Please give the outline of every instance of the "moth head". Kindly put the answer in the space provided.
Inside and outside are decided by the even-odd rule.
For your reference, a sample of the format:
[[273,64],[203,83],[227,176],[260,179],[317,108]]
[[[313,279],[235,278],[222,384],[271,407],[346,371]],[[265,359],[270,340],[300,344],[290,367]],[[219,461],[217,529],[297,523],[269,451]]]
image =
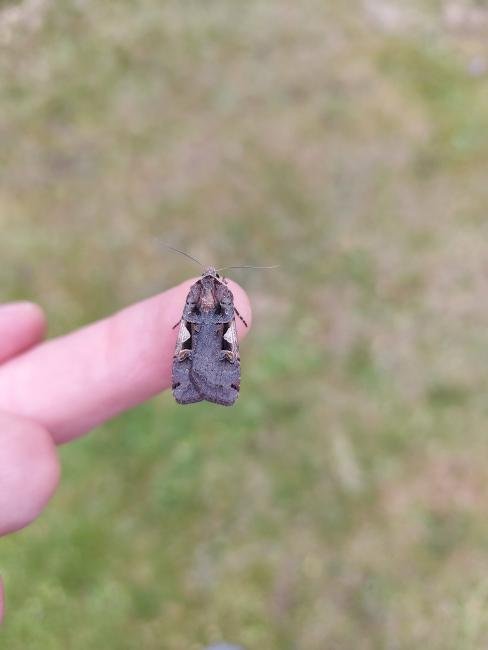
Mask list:
[[209,277],[216,279],[221,282],[223,278],[222,277],[218,272],[216,268],[211,266],[206,268],[205,268],[202,274],[202,278]]

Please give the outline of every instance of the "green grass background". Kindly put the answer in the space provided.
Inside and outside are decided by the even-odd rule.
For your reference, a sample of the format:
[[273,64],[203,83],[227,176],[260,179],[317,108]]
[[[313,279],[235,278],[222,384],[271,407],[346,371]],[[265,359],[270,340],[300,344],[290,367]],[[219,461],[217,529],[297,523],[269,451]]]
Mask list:
[[8,593],[8,615],[0,639],[5,650],[111,649],[198,650],[223,638],[252,650],[470,650],[488,646],[488,300],[488,7],[485,2],[430,0],[304,0],[117,0],[26,0],[0,3],[0,281],[2,300],[33,299],[45,306],[54,336],[166,288],[194,273],[193,267],[155,244],[157,236],[214,263],[282,264],[278,271],[232,273],[251,293],[256,323],[242,350],[243,381],[239,403],[229,410],[205,404],[181,408],[166,394],[121,417],[82,440],[62,448],[63,482],[47,513],[29,529],[0,542],[0,566]]

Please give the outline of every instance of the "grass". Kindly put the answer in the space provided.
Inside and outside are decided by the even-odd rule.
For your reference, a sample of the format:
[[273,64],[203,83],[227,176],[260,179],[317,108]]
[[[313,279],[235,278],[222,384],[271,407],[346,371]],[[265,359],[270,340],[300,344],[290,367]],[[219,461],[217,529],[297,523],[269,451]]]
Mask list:
[[278,272],[234,272],[254,300],[256,323],[242,350],[244,375],[240,403],[228,410],[206,405],[180,409],[165,394],[62,450],[64,480],[46,514],[30,528],[1,542],[0,570],[7,582],[9,613],[0,637],[7,650],[114,648],[197,650],[223,638],[252,650],[475,649],[488,643],[486,562],[488,483],[486,423],[487,309],[486,305],[487,73],[470,73],[472,59],[488,61],[484,22],[475,30],[467,16],[450,25],[446,3],[417,0],[407,9],[397,2],[223,2],[116,2],[0,2],[0,209],[3,300],[29,298],[44,304],[54,336],[171,285],[194,271],[184,261],[170,256],[155,243],[157,236],[215,263],[283,264]]

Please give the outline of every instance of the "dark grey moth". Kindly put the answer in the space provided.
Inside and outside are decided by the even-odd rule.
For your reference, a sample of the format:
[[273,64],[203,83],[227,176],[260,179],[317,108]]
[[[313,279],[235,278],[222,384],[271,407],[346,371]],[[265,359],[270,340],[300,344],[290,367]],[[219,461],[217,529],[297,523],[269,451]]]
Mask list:
[[233,405],[239,395],[240,383],[240,363],[238,339],[235,318],[236,314],[247,325],[234,306],[233,295],[226,283],[214,267],[209,267],[204,270],[201,278],[193,284],[188,294],[179,327],[172,372],[172,384],[174,399],[181,404],[189,404],[205,400],[211,402],[227,406]]

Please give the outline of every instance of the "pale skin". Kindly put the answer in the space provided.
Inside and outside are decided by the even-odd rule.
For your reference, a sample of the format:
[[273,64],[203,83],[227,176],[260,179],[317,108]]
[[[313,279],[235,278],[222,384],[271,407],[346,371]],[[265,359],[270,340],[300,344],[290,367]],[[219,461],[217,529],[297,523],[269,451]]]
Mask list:
[[[192,279],[163,293],[133,305],[105,319],[89,325],[64,336],[43,342],[47,324],[41,308],[34,304],[23,302],[0,305],[0,537],[26,527],[39,516],[58,486],[61,471],[55,447],[84,435],[94,428],[122,412],[150,398],[171,386],[171,371],[176,335],[173,325],[180,317]],[[247,323],[251,323],[251,311],[247,294],[237,285],[229,280],[229,287],[234,295],[234,301]],[[3,586],[0,577],[0,623],[3,619],[4,607]],[[237,330],[240,338],[246,334],[246,326],[237,318]]]

